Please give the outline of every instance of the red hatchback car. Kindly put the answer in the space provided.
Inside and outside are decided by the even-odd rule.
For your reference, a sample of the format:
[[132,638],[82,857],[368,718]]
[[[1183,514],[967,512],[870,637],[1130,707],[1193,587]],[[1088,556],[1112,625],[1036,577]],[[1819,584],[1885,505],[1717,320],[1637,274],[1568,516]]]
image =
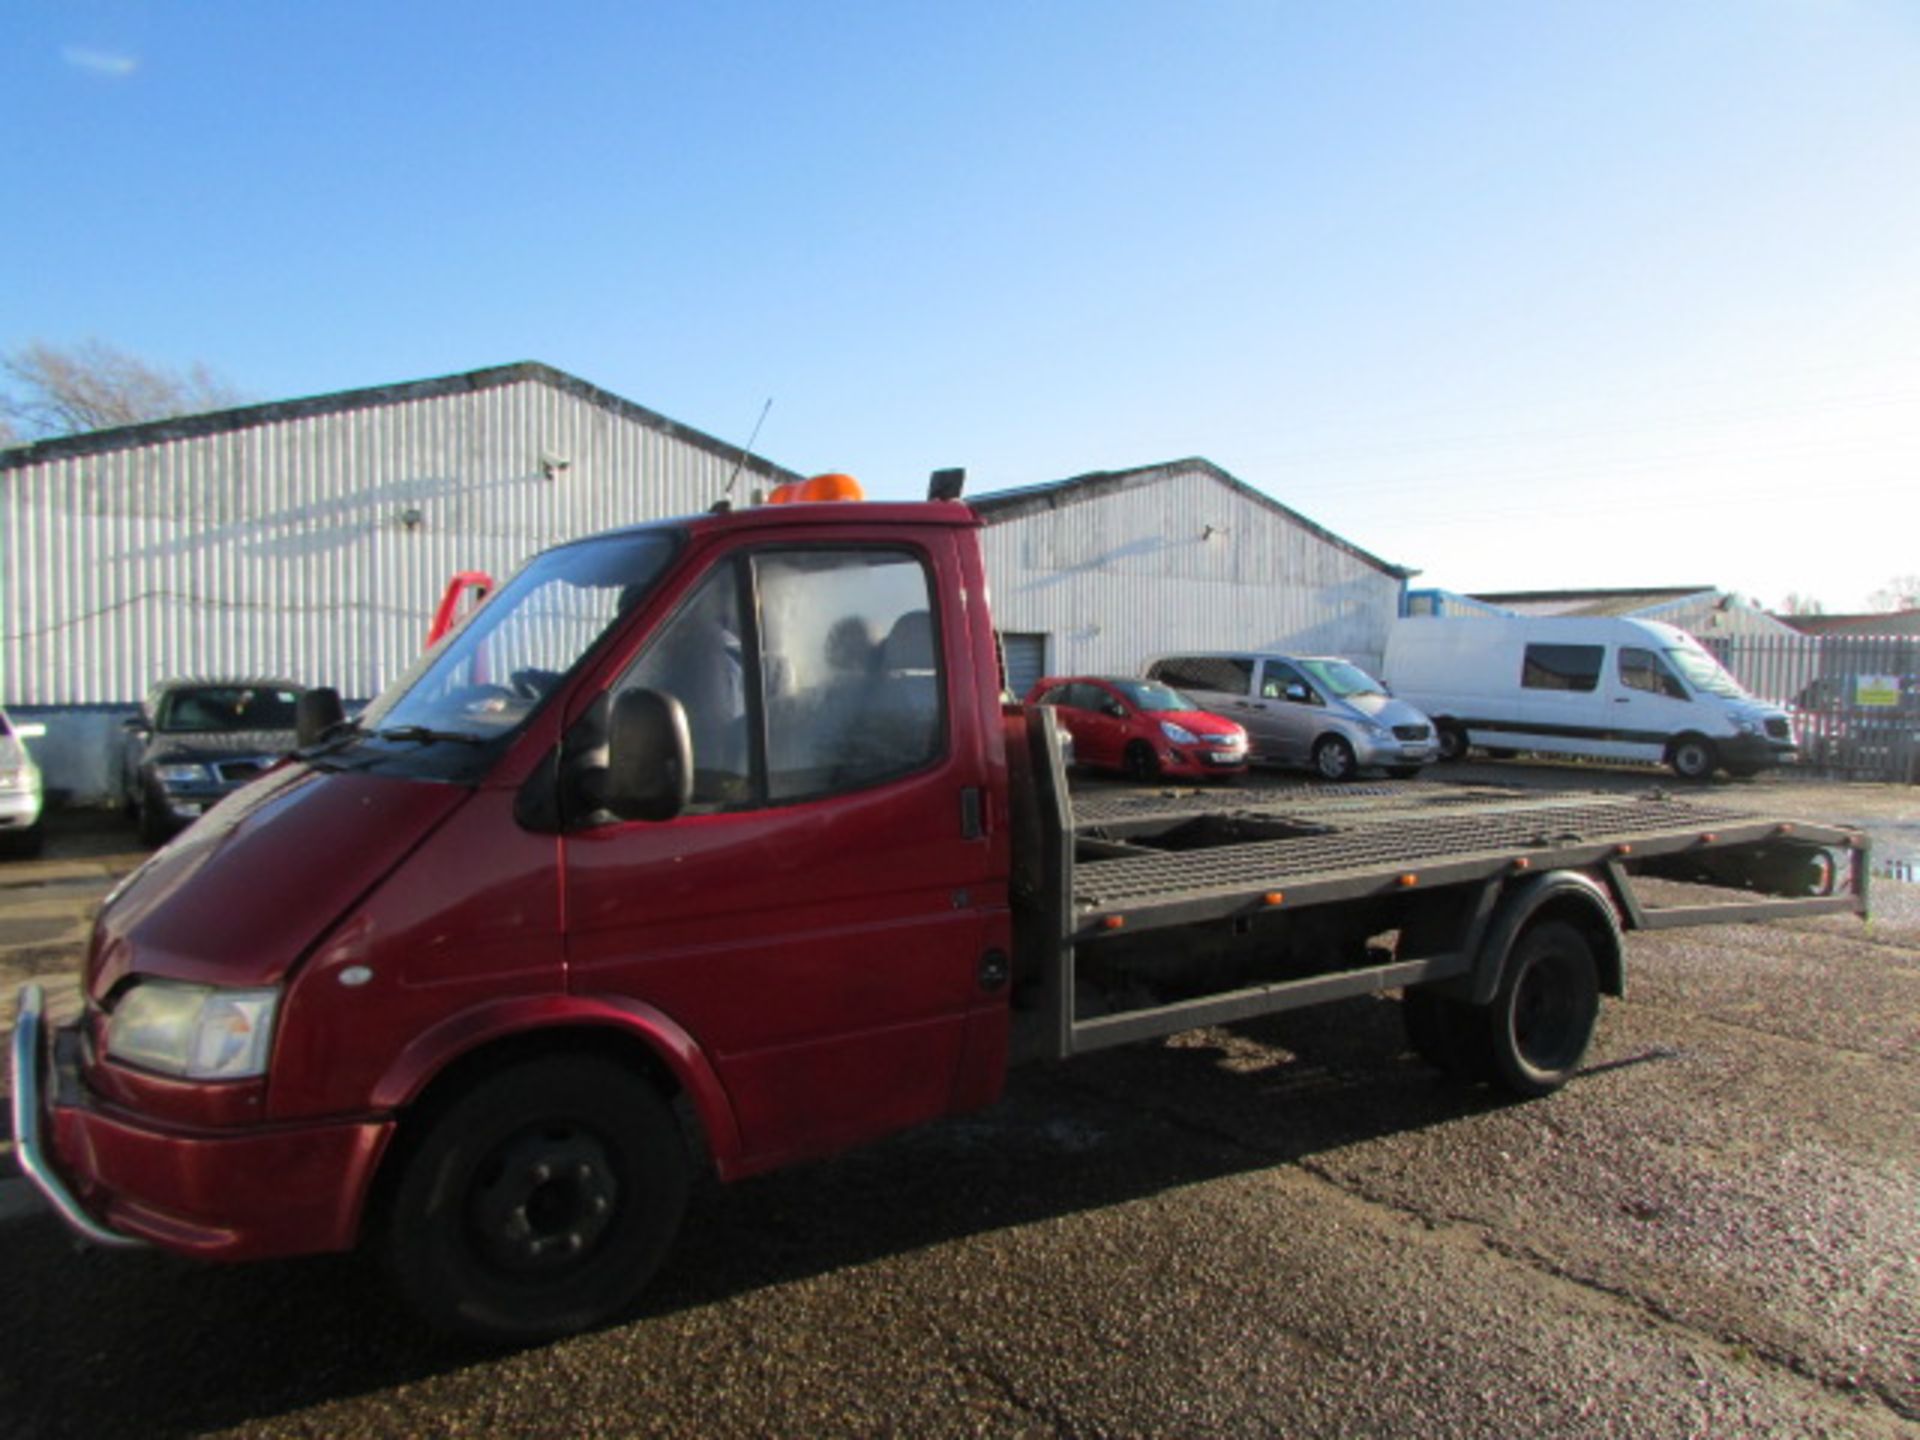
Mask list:
[[1174,689],[1158,681],[1107,677],[1046,677],[1028,692],[1027,703],[1055,706],[1059,722],[1072,736],[1077,764],[1120,771],[1137,780],[1150,781],[1164,776],[1196,777],[1244,773],[1248,759],[1247,734],[1239,724],[1208,712]]

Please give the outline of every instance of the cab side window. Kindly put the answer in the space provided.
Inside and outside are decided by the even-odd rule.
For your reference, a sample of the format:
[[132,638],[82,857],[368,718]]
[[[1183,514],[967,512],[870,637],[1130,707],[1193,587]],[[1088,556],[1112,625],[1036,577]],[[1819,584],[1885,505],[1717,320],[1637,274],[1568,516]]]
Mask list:
[[693,752],[693,804],[695,808],[736,808],[753,800],[751,737],[746,679],[745,632],[742,622],[742,577],[738,566],[728,561],[711,572],[650,641],[615,689],[648,688],[675,696],[686,711]]
[[650,688],[675,696],[686,711],[693,753],[695,810],[734,810],[790,802],[879,783],[933,763],[946,749],[945,686],[928,572],[914,555],[889,549],[767,551],[718,564],[651,639],[615,689]]
[[1623,647],[1619,653],[1618,666],[1620,682],[1625,687],[1684,701],[1689,696],[1680,681],[1652,650],[1636,647]]
[[915,556],[897,550],[847,550],[763,553],[753,558],[766,712],[767,792],[774,804],[869,785],[925,767],[945,752],[945,684],[929,576]]
[[[1273,699],[1292,699],[1294,703],[1320,703],[1317,694],[1296,668],[1281,662],[1268,661],[1264,668],[1262,683],[1262,698]],[[1288,696],[1288,687],[1299,687],[1305,690],[1307,699],[1303,700]]]

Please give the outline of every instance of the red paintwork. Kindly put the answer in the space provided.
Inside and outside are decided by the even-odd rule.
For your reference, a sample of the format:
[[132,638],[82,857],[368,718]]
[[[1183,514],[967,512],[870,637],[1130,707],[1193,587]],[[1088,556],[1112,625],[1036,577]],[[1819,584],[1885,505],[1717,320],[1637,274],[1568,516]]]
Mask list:
[[[52,1107],[55,1161],[89,1205],[111,1224],[185,1252],[227,1259],[342,1248],[354,1243],[368,1187],[397,1115],[451,1064],[477,1048],[516,1036],[595,1027],[649,1048],[690,1096],[723,1179],[754,1172],[997,1097],[1007,1054],[1007,990],[978,983],[985,951],[1011,952],[1009,798],[996,657],[974,515],[958,503],[793,505],[694,519],[672,570],[476,788],[287,766],[246,789],[145,865],[101,913],[85,973],[97,1045],[84,1073],[89,1099]],[[792,542],[911,546],[931,570],[947,676],[948,752],[922,772],[854,793],[758,811],[608,826],[558,839],[519,827],[514,797],[581,713],[715,561],[746,546]],[[99,1008],[133,975],[285,988],[266,1081],[208,1084],[170,1080],[118,1065],[100,1052]],[[962,791],[980,791],[981,834],[962,835]]]
[[203,1259],[239,1260],[352,1247],[365,1193],[391,1128],[391,1122],[336,1123],[295,1129],[255,1128],[225,1133],[152,1127],[146,1120],[88,1106],[55,1107],[50,1141],[57,1161],[83,1201],[115,1229]]
[[[1030,689],[1025,702],[1037,705],[1042,695],[1058,686],[1081,684],[1096,686],[1126,713],[1120,716],[1053,702],[1058,722],[1073,737],[1075,764],[1122,772],[1126,771],[1125,754],[1128,745],[1139,740],[1153,747],[1162,775],[1186,778],[1229,776],[1246,772],[1247,732],[1235,722],[1202,710],[1145,712],[1138,708],[1109,678],[1090,676],[1044,677]],[[1233,764],[1214,764],[1201,759],[1201,752],[1222,747],[1206,743],[1214,736],[1238,746],[1243,758]],[[1173,744],[1159,727],[1162,720],[1177,724],[1194,733],[1201,743],[1194,746]]]

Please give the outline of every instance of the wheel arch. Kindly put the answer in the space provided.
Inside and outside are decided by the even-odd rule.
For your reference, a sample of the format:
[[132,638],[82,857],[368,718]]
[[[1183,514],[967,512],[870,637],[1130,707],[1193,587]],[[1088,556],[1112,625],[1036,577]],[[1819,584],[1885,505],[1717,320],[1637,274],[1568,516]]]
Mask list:
[[654,1007],[616,997],[548,996],[534,1002],[504,1001],[453,1017],[421,1035],[405,1049],[376,1086],[372,1097],[375,1107],[398,1115],[398,1132],[381,1161],[376,1190],[398,1167],[395,1162],[424,1128],[422,1123],[481,1077],[516,1063],[552,1055],[591,1055],[610,1059],[645,1076],[696,1131],[687,1138],[704,1151],[723,1180],[738,1172],[741,1150],[739,1127],[725,1091],[704,1052],[682,1027]]
[[1475,952],[1470,998],[1474,1004],[1489,1005],[1498,991],[1510,956],[1521,937],[1533,926],[1550,920],[1567,922],[1580,931],[1593,950],[1601,994],[1618,998],[1625,993],[1625,943],[1613,899],[1602,882],[1582,871],[1552,871],[1528,877],[1509,888],[1499,901]]

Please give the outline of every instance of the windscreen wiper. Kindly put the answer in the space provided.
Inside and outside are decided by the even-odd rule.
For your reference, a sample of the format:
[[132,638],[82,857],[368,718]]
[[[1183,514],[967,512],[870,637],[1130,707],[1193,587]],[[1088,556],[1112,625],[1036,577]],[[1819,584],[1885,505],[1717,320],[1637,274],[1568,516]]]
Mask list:
[[445,731],[419,725],[409,725],[374,731],[373,735],[377,738],[399,742],[426,744],[442,742],[452,742],[478,746],[489,743],[485,738],[462,732]]

